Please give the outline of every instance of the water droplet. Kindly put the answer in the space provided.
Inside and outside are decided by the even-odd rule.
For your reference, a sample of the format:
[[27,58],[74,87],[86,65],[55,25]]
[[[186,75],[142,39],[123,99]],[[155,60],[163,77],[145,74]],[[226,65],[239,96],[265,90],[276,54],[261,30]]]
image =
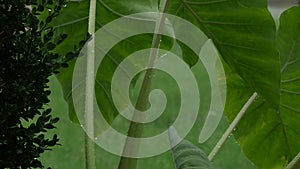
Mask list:
[[160,57],[162,58],[168,55],[166,54],[164,54]]

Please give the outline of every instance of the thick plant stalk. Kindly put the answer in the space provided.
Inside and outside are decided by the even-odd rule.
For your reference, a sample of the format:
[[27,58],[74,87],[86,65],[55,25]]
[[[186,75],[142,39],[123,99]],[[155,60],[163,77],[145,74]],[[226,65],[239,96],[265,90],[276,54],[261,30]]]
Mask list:
[[254,101],[258,96],[258,95],[255,91],[252,96],[249,99],[244,105],[237,115],[233,121],[222,136],[221,138],[215,146],[211,152],[208,157],[208,158],[211,162],[215,156],[220,150],[221,148],[229,137],[230,135],[236,127],[246,112],[247,110]]
[[[150,93],[151,81],[153,75],[153,71],[151,68],[154,64],[155,59],[156,59],[159,46],[161,38],[161,35],[158,33],[162,30],[164,23],[165,19],[165,15],[163,14],[160,19],[156,24],[155,32],[154,37],[152,43],[152,48],[150,52],[150,55],[148,65],[148,69],[146,71],[142,84],[138,97],[133,115],[133,119],[137,116],[139,116],[138,111],[136,111],[136,110],[140,110],[145,111],[148,107],[148,97]],[[132,120],[128,131],[128,137],[139,138],[141,137],[143,130],[143,123],[139,123]],[[122,156],[120,160],[119,166],[118,169],[136,169],[137,163],[137,158],[131,158]],[[129,152],[132,154],[136,154],[137,151],[138,153],[139,146],[138,144],[132,145],[132,143],[127,139],[124,146],[123,153],[124,155],[124,152]],[[169,0],[162,0],[160,5],[162,13],[166,12],[168,6]]]
[[294,159],[290,162],[286,168],[287,169],[299,169],[300,167],[300,152],[299,152]]
[[94,142],[88,137],[94,137],[94,84],[95,79],[94,81],[95,74],[94,70],[95,50],[95,45],[94,36],[95,30],[96,4],[96,0],[90,0],[89,19],[88,28],[88,32],[92,35],[92,39],[88,42],[87,47],[87,52],[88,50],[87,57],[86,73],[85,96],[85,125],[86,130],[85,139],[85,153],[86,165],[86,169],[96,169],[95,156],[95,147]]

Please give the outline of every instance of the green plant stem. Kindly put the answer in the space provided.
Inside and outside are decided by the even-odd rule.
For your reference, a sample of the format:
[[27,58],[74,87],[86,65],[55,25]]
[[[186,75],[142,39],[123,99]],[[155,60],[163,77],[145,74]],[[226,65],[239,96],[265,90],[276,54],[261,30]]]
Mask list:
[[[152,43],[152,48],[150,54],[148,65],[148,69],[146,71],[142,84],[138,97],[133,115],[133,119],[140,115],[138,111],[142,111],[147,109],[148,107],[148,97],[150,93],[151,81],[153,74],[153,69],[150,69],[153,67],[155,59],[156,59],[161,37],[160,33],[163,27],[165,19],[165,13],[168,7],[169,0],[164,0],[166,1],[161,1],[160,7],[163,7],[161,11],[163,12],[163,13],[156,25],[154,37]],[[128,136],[125,143],[123,151],[123,155],[124,155],[126,151],[127,156],[129,151],[129,154],[135,154],[138,152],[139,146],[138,144],[134,144],[134,145],[129,141],[128,137],[139,138],[141,137],[143,131],[143,127],[144,127],[143,123],[139,123],[134,121],[131,121],[130,126],[128,132]],[[118,169],[136,169],[137,163],[137,158],[131,158],[123,156],[122,156],[120,160],[119,166]]]
[[88,32],[92,35],[92,39],[88,42],[87,51],[88,51],[87,58],[86,72],[85,101],[85,116],[86,114],[85,123],[86,127],[85,142],[85,153],[86,165],[86,169],[96,169],[95,156],[95,147],[94,143],[90,138],[94,138],[94,76],[95,72],[94,71],[95,49],[95,43],[94,38],[95,28],[96,6],[96,0],[91,0],[90,2],[89,19],[88,28]]
[[300,151],[288,165],[286,168],[287,169],[299,169],[300,167]]
[[252,96],[249,99],[244,105],[237,115],[233,121],[222,136],[221,138],[215,146],[211,152],[208,157],[208,158],[211,162],[215,156],[220,150],[221,148],[229,137],[230,135],[234,130],[246,112],[247,110],[254,101],[258,96],[258,95],[255,91]]

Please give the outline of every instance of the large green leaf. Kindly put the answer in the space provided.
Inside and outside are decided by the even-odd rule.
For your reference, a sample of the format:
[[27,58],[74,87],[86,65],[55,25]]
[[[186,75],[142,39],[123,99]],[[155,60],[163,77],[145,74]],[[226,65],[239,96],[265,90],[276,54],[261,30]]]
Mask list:
[[[152,39],[152,35],[144,35],[141,37],[132,37],[124,41],[122,41],[109,52],[106,59],[104,59],[97,74],[95,88],[97,101],[101,100],[100,108],[104,117],[108,123],[111,123],[112,121],[118,113],[114,106],[110,93],[111,88],[110,87],[112,75],[120,62],[128,55],[140,49],[151,47]],[[62,10],[61,14],[54,21],[52,26],[56,29],[56,34],[64,33],[68,34],[68,38],[56,50],[63,54],[72,49],[74,45],[84,38],[87,32],[88,19],[89,5],[89,1],[77,1],[75,2],[69,2],[67,6]],[[75,61],[73,61],[67,69],[62,69],[57,77],[63,86],[64,96],[69,106],[69,113],[70,119],[74,122],[78,122],[73,105],[72,92],[73,94],[72,84],[73,72]],[[98,29],[107,23],[121,16],[122,15],[115,11],[102,1],[97,1],[96,28]],[[167,48],[168,45],[163,44],[173,44],[167,38],[163,38],[161,48]],[[121,7],[123,3],[113,3],[109,3],[114,6],[118,5],[118,8],[123,9],[127,8]],[[145,11],[150,11],[145,9],[150,5],[144,5]],[[157,7],[152,9],[157,11]],[[84,93],[80,96],[84,98]]]
[[208,159],[206,155],[201,149],[194,145],[190,142],[186,140],[182,140],[178,135],[174,127],[171,126],[169,129],[169,136],[170,144],[172,148],[171,150],[173,157],[175,169],[213,169],[213,167],[211,163]]
[[[277,45],[280,53],[281,65],[281,89],[280,108],[276,110],[269,106],[263,98],[258,98],[249,109],[241,121],[235,133],[235,135],[242,147],[246,155],[261,169],[280,169],[287,165],[300,150],[300,146],[299,142],[300,138],[300,124],[298,120],[300,117],[300,107],[299,103],[300,97],[300,49],[298,48],[300,41],[299,32],[300,34],[300,23],[298,17],[300,14],[300,7],[298,6],[285,11],[280,18],[280,26],[277,35]],[[231,86],[231,91],[240,91],[230,95],[235,100],[228,104],[227,114],[231,120],[236,114],[235,108],[241,107],[243,101],[241,101],[238,97],[245,92],[245,86],[241,86],[242,83],[235,83],[235,85]]]
[[256,91],[260,94],[274,107],[279,107],[279,100],[280,68],[279,59],[275,44],[275,24],[270,14],[267,9],[267,1],[265,0],[208,0],[200,0],[194,1],[178,0],[176,1],[171,1],[171,4],[169,12],[176,15],[184,18],[198,25],[214,43],[224,59],[229,65],[233,69]]

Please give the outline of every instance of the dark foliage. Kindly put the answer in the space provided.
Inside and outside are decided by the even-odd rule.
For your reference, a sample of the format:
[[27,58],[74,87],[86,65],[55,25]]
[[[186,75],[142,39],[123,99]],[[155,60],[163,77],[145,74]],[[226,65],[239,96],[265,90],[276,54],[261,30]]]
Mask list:
[[51,21],[59,12],[62,7],[66,4],[64,0],[0,0],[0,12],[1,16],[0,23],[0,101],[0,168],[39,168],[43,167],[38,158],[45,151],[58,144],[58,139],[56,134],[51,138],[46,138],[44,134],[47,130],[55,128],[54,124],[60,119],[51,116],[51,109],[44,108],[49,102],[48,98],[50,91],[47,85],[48,81],[48,77],[54,73],[58,73],[59,68],[67,66],[67,62],[77,55],[79,48],[69,53],[65,57],[51,51],[68,36],[64,34],[54,37],[54,29],[48,25]]

